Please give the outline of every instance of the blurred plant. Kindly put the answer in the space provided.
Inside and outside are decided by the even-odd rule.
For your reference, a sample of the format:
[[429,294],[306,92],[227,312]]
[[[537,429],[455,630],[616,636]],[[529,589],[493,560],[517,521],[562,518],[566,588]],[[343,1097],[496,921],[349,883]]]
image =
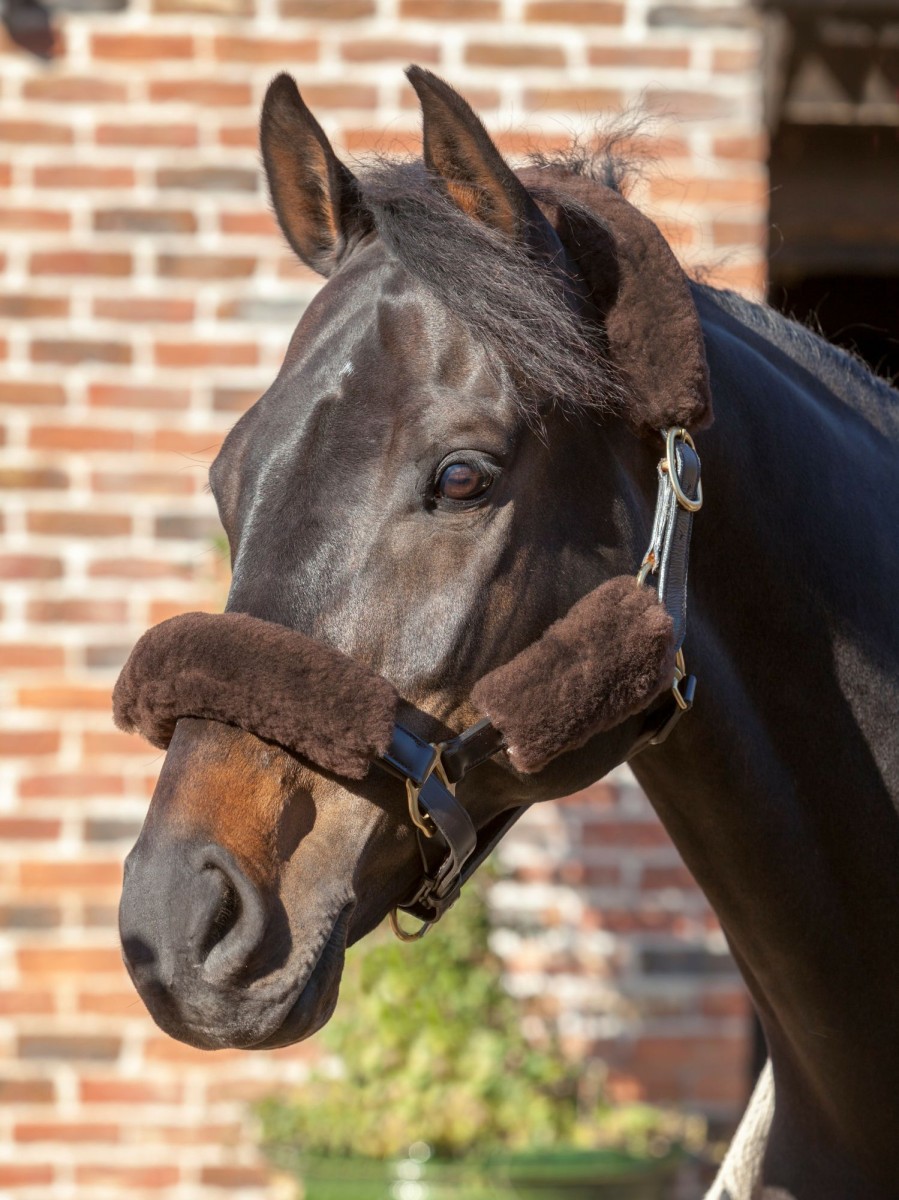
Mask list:
[[424,940],[407,946],[377,934],[349,955],[338,1012],[322,1038],[337,1058],[315,1070],[309,1081],[290,1099],[270,1099],[260,1106],[265,1144],[275,1153],[280,1146],[319,1156],[392,1158],[404,1154],[412,1142],[426,1142],[440,1159],[563,1147],[614,1147],[642,1157],[658,1157],[673,1147],[703,1140],[703,1121],[640,1104],[615,1109],[604,1103],[597,1076],[567,1059],[556,1040],[535,1047],[522,1034],[520,1005],[503,988],[500,964],[489,948],[489,923],[483,881],[472,884],[446,920],[435,927]]

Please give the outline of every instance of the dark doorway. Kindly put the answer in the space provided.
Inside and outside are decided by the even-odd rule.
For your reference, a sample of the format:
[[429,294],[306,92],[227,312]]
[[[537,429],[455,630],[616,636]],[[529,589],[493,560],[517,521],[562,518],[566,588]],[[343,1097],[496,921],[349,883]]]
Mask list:
[[773,136],[770,160],[771,200],[769,303],[817,329],[830,340],[859,354],[876,372],[892,380],[899,376],[899,127],[803,125],[782,124]]

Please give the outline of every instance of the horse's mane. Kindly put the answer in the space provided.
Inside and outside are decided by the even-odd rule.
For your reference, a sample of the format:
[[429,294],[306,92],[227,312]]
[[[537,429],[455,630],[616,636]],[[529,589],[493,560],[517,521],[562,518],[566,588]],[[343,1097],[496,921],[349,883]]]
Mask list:
[[[622,385],[603,353],[602,338],[597,328],[576,314],[565,301],[562,279],[549,271],[537,269],[528,249],[462,214],[420,162],[378,160],[359,174],[365,206],[372,212],[379,235],[399,261],[475,333],[514,380],[526,416],[537,423],[547,408],[556,407],[572,413],[608,411],[623,403]],[[588,172],[587,156],[539,159],[534,165],[546,168],[547,179]],[[611,165],[598,166],[604,180],[612,180]]]
[[850,407],[866,415],[873,424],[895,438],[899,438],[899,392],[889,381],[874,373],[865,361],[851,352],[828,341],[816,331],[766,305],[753,302],[731,291],[694,283],[694,290],[730,314],[742,324],[775,345],[794,361],[820,380],[833,395],[837,396]]

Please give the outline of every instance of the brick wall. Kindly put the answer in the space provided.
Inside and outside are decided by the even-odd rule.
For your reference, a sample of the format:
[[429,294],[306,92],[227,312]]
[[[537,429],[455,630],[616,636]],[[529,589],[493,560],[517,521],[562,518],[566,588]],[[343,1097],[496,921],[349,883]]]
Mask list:
[[[285,252],[274,230],[259,180],[254,128],[264,87],[277,68],[291,68],[335,143],[348,153],[415,146],[418,116],[400,67],[412,59],[440,70],[471,97],[508,153],[561,142],[600,112],[632,105],[658,118],[640,144],[661,159],[636,192],[688,263],[747,291],[762,283],[765,185],[759,111],[758,34],[746,5],[562,0],[136,0],[121,12],[56,14],[52,58],[42,62],[8,39],[0,46],[0,406],[0,539],[0,1197],[61,1198],[273,1196],[256,1158],[244,1098],[303,1074],[304,1048],[264,1055],[200,1054],[166,1039],[147,1018],[120,966],[114,923],[121,863],[140,825],[161,757],[110,728],[109,691],[125,651],[147,625],[187,608],[220,608],[227,582],[204,471],[228,427],[271,379],[294,323],[318,283]],[[510,876],[494,893],[512,986],[525,996],[547,996],[571,1042],[606,1055],[617,1094],[679,1098],[730,1115],[738,1098],[745,1047],[744,1005],[714,922],[645,801],[622,775],[577,799],[533,813],[503,852]]]

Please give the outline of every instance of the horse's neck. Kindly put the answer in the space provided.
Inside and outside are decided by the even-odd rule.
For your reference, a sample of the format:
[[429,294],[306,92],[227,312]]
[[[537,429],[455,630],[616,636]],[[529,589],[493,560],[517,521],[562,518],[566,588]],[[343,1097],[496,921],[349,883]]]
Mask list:
[[[899,1042],[894,1031],[899,994],[899,755],[895,597],[884,578],[899,499],[899,479],[885,434],[835,396],[814,373],[730,318],[703,311],[717,413],[716,425],[702,440],[706,504],[695,525],[687,662],[700,678],[696,706],[665,747],[639,755],[633,766],[673,838],[718,913],[766,1026],[782,1105],[769,1152],[777,1182],[803,1197],[881,1195],[856,1178],[850,1163],[860,1145],[899,1180],[895,1128],[899,1113]],[[802,1188],[796,1176],[795,1142],[818,1147],[818,1168],[805,1161]],[[853,1149],[840,1159],[840,1139]]]

